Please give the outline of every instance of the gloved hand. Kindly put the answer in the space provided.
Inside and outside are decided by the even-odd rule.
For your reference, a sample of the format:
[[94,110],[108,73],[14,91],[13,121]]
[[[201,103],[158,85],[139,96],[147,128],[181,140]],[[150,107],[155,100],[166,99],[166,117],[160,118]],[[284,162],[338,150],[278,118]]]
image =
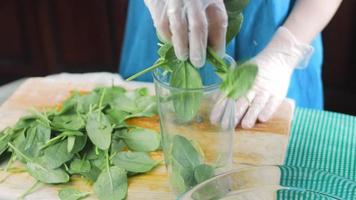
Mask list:
[[145,3],[149,10],[153,19],[154,24],[161,39],[165,41],[173,44],[176,56],[181,60],[185,60],[189,58],[192,64],[196,67],[200,67],[204,65],[206,56],[207,42],[221,57],[224,56],[226,39],[226,32],[228,24],[228,18],[223,0],[145,0]]
[[257,64],[259,70],[254,84],[251,90],[247,93],[246,97],[239,98],[234,106],[228,106],[230,100],[224,99],[225,97],[219,99],[212,111],[210,119],[213,124],[220,123],[225,127],[230,123],[225,121],[230,119],[226,115],[228,109],[235,109],[234,117],[235,126],[241,122],[242,128],[252,128],[254,125],[257,119],[262,122],[267,122],[286,96],[292,72],[297,66],[306,65],[306,62],[302,63],[300,62],[308,60],[313,51],[312,46],[299,42],[288,29],[284,27],[280,27],[271,41],[264,50],[250,61]]

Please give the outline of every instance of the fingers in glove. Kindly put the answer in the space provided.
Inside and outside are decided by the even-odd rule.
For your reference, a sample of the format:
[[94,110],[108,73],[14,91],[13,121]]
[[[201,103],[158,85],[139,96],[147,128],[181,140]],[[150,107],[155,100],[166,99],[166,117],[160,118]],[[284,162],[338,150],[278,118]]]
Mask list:
[[145,0],[145,4],[149,10],[151,14],[152,18],[158,34],[160,38],[161,39],[166,42],[171,42],[170,38],[171,38],[172,35],[169,26],[169,21],[167,15],[167,6],[164,1],[150,0]]
[[228,18],[225,7],[223,3],[214,3],[216,4],[212,4],[207,7],[206,12],[208,23],[208,43],[211,48],[221,57],[224,57],[225,55],[226,37],[226,33],[228,25]]
[[172,34],[171,40],[174,47],[175,53],[178,59],[182,60],[186,60],[187,59],[189,55],[188,24],[187,18],[186,18],[184,9],[186,9],[183,3],[183,1],[179,0],[169,0],[167,6],[167,13],[169,21],[169,24],[170,30]]
[[258,94],[260,95],[256,95],[256,97],[253,101],[243,119],[241,124],[243,128],[248,129],[253,127],[256,122],[258,116],[262,110],[266,105],[267,102],[269,98],[269,95],[265,94]]
[[221,122],[221,119],[224,113],[225,107],[226,107],[227,99],[225,98],[219,98],[215,104],[210,115],[210,122],[214,125],[216,125]]
[[246,112],[250,104],[250,102],[252,102],[255,97],[255,93],[256,94],[254,91],[250,91],[246,96],[247,97],[241,97],[236,101],[235,112],[235,122],[237,126],[240,122],[242,118]]
[[207,43],[208,31],[208,24],[206,16],[205,10],[202,9],[201,10],[202,6],[200,1],[196,2],[191,1],[193,2],[188,3],[187,8],[187,13],[189,28],[189,57],[192,64],[196,67],[202,67],[205,63]]
[[282,103],[283,99],[278,97],[272,96],[271,96],[265,106],[262,110],[258,116],[258,120],[262,122],[267,122],[272,116],[280,105]]

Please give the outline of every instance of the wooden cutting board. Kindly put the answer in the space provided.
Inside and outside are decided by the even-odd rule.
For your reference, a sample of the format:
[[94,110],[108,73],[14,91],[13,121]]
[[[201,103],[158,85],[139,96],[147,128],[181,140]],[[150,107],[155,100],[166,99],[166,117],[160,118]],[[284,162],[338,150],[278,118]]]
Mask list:
[[[273,117],[268,123],[262,124],[257,124],[253,129],[244,130],[237,127],[234,146],[234,160],[236,165],[244,164],[263,165],[270,165],[283,164],[286,152],[289,136],[290,127],[293,114],[294,106],[293,102],[289,100],[285,100]],[[73,90],[88,91],[100,85],[94,82],[89,82],[85,80],[80,81],[56,80],[48,78],[31,78],[21,85],[19,89],[0,107],[0,130],[15,124],[18,119],[25,114],[29,108],[43,109],[48,107],[52,107],[59,104],[68,97]],[[129,185],[128,199],[175,199],[170,189],[166,170],[163,164],[149,173],[130,178]],[[0,199],[15,199],[33,183],[34,179],[25,173],[7,174],[0,171],[0,178],[9,176],[4,182],[0,183]],[[91,185],[80,178],[74,178],[71,184],[54,186],[44,185],[40,185],[34,192],[25,199],[47,200],[52,199],[58,199],[57,194],[58,189],[69,186],[77,188],[82,191],[91,191]],[[130,120],[129,123],[148,128],[159,130],[159,120],[157,116],[152,118],[143,118]],[[147,87],[153,95],[154,89],[152,83],[128,82],[121,81],[117,84],[130,90],[140,87]],[[152,153],[155,159],[163,159],[162,152]],[[94,195],[88,199],[95,199]]]

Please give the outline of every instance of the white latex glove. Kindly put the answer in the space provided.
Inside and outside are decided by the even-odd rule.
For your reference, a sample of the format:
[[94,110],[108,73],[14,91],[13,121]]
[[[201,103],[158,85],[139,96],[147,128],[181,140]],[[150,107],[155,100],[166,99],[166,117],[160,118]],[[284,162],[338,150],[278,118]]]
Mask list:
[[185,60],[189,58],[192,64],[196,67],[200,67],[204,65],[206,56],[207,43],[221,56],[223,56],[225,51],[226,37],[226,32],[228,24],[228,18],[223,0],[145,0],[145,3],[149,10],[153,19],[155,26],[160,37],[165,41],[173,44],[176,56],[181,60]]
[[243,128],[252,128],[254,125],[257,119],[262,122],[267,122],[286,96],[292,72],[296,67],[300,65],[302,61],[307,61],[313,50],[312,46],[299,42],[287,28],[280,27],[271,41],[265,49],[250,61],[258,65],[258,73],[254,84],[252,88],[248,93],[246,97],[239,98],[234,106],[229,105],[230,100],[220,98],[214,107],[211,114],[210,119],[213,124],[221,123],[224,129],[232,123],[227,122],[231,116],[226,110],[235,109],[234,120],[236,126],[240,121]]

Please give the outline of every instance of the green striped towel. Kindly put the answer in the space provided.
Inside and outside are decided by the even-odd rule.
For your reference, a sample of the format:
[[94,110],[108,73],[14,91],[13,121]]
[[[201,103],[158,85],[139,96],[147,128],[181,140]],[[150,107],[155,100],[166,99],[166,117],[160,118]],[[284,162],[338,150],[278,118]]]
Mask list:
[[[278,199],[337,199],[356,200],[356,189],[354,181],[356,182],[356,117],[343,114],[307,109],[303,109],[297,108],[295,114],[285,164],[281,169],[281,185],[290,187],[301,188],[313,191],[318,191],[322,193],[330,194],[330,197],[320,196],[315,193],[303,192],[290,190],[280,190],[278,193]],[[316,171],[310,172],[306,169],[317,169]],[[333,176],[325,172],[337,175]]]

